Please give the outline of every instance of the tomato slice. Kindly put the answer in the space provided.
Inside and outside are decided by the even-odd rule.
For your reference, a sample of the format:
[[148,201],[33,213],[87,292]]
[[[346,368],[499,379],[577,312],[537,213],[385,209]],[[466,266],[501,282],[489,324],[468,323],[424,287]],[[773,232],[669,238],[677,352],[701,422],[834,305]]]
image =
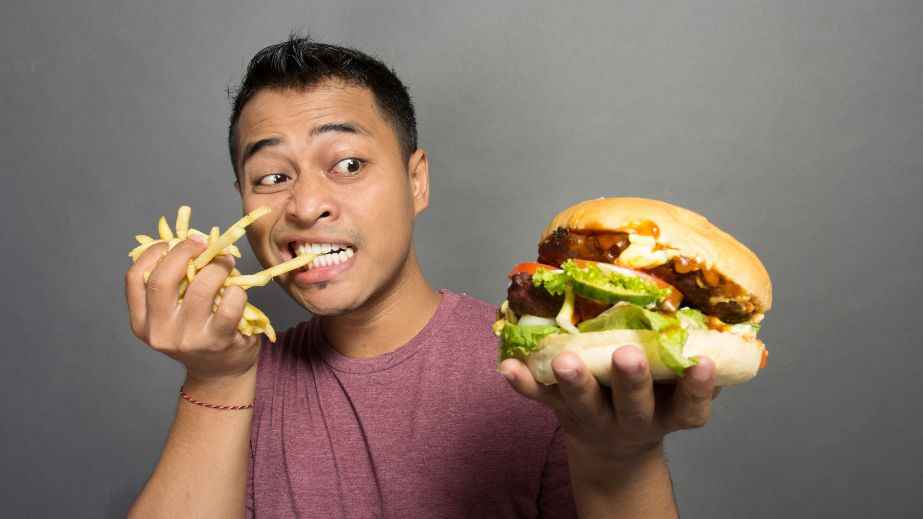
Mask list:
[[516,273],[527,273],[533,276],[538,269],[554,270],[561,270],[555,267],[536,262],[523,262],[514,266],[508,275],[511,279]]
[[639,277],[653,283],[659,288],[668,288],[671,290],[670,294],[664,301],[662,305],[675,311],[679,309],[683,294],[676,287],[657,277],[642,271],[620,266],[613,264],[577,259],[572,260],[580,267],[584,267],[593,264],[605,271],[616,272],[626,275]]

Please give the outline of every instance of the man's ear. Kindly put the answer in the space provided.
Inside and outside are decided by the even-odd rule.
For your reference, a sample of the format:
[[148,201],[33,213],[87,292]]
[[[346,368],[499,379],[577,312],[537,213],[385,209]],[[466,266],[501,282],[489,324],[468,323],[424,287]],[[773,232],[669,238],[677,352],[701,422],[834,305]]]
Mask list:
[[233,184],[235,189],[239,195],[240,196],[242,197],[242,193],[241,186],[239,179],[235,179],[234,184]]
[[417,216],[424,211],[429,205],[429,183],[428,160],[427,156],[424,150],[418,148],[412,155],[408,162],[408,167],[411,192],[414,202],[414,211]]

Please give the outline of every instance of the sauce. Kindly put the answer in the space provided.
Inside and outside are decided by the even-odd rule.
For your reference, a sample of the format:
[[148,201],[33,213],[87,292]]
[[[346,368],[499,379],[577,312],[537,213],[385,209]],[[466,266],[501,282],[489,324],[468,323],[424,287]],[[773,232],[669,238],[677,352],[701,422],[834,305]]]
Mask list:
[[683,274],[700,270],[702,270],[702,266],[696,259],[680,256],[676,256],[673,261],[674,270],[678,273]]
[[659,227],[653,222],[649,220],[637,220],[629,223],[622,228],[625,230],[642,235],[654,237],[655,239],[659,237]]

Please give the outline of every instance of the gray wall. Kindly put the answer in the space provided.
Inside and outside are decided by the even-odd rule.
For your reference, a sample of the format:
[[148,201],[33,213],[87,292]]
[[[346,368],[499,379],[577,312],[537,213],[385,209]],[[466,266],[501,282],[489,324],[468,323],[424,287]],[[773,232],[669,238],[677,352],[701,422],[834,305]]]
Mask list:
[[[607,2],[566,9],[558,2],[377,3],[342,1],[272,3],[201,1],[120,2],[6,2],[0,37],[3,115],[0,120],[4,309],[1,322],[7,338],[0,360],[3,516],[118,517],[142,485],[159,454],[172,415],[181,368],[140,344],[129,332],[122,282],[134,233],[153,231],[155,218],[189,202],[194,224],[226,226],[241,213],[225,153],[226,87],[238,80],[251,54],[295,29],[307,29],[318,39],[357,46],[381,57],[411,86],[419,114],[422,143],[432,158],[433,205],[418,224],[418,246],[426,272],[434,283],[496,302],[502,298],[505,272],[515,261],[534,257],[537,234],[553,213],[583,198],[619,194],[661,198],[700,211],[761,255],[775,282],[776,304],[762,332],[771,352],[769,368],[751,383],[722,393],[709,427],[670,438],[669,449],[678,500],[687,517],[896,517],[916,513],[921,476],[919,392],[923,358],[918,303],[921,292],[923,164],[923,4],[915,1]],[[306,316],[274,286],[250,294],[281,329]],[[259,268],[245,247],[244,272]]]

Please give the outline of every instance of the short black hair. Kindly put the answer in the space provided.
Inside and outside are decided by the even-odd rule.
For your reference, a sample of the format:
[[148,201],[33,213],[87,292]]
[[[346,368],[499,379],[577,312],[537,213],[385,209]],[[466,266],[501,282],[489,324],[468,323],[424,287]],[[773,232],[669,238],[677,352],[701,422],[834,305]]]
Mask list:
[[265,47],[253,56],[238,89],[227,91],[233,106],[228,129],[228,144],[231,163],[237,178],[237,124],[244,106],[257,93],[264,89],[309,89],[325,81],[338,80],[350,85],[367,88],[373,93],[377,106],[396,133],[405,164],[417,148],[417,132],[414,108],[408,90],[392,70],[379,60],[355,49],[311,41],[308,36],[302,36],[292,33],[286,41]]

